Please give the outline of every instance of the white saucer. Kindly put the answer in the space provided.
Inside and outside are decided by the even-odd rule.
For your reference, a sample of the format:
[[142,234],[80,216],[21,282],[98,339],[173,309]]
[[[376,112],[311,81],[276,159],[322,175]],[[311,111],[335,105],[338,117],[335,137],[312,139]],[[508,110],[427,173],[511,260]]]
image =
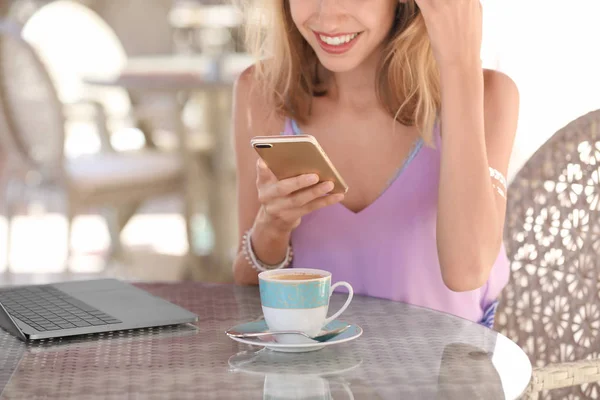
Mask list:
[[[345,332],[325,342],[318,342],[298,335],[300,343],[288,344],[269,341],[273,339],[264,340],[260,338],[239,338],[228,335],[230,338],[238,342],[254,346],[259,346],[267,348],[274,351],[295,353],[315,351],[320,350],[328,346],[344,343],[354,340],[361,336],[363,332],[362,328],[357,325],[351,325]],[[259,320],[246,323],[235,326],[231,330],[244,333],[265,332],[269,330],[264,320]],[[325,331],[336,329],[348,324],[336,320],[324,327]]]

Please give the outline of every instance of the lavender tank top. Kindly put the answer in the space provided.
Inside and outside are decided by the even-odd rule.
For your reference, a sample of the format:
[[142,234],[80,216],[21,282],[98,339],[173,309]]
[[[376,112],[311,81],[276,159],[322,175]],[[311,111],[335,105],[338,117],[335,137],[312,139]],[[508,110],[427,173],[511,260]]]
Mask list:
[[[467,292],[453,292],[446,287],[442,279],[436,244],[436,225],[441,141],[437,127],[435,134],[437,144],[436,149],[421,145],[419,141],[396,176],[381,195],[365,209],[355,214],[339,203],[316,211],[304,217],[300,225],[293,231],[291,240],[294,251],[292,267],[325,269],[333,274],[333,281],[347,281],[352,285],[356,294],[400,301],[448,313],[474,321],[481,321],[486,311],[494,305],[509,276],[509,262],[503,244],[494,264],[488,281],[482,288]],[[285,122],[284,135],[292,135],[301,133],[294,121],[289,119]]]

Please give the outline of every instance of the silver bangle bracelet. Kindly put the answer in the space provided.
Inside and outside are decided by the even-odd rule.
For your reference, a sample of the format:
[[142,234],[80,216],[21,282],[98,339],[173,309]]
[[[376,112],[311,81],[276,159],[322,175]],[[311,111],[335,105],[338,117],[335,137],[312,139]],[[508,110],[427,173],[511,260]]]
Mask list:
[[495,184],[492,184],[492,186],[496,191],[499,195],[505,199],[506,199],[506,195],[504,190],[502,188]]
[[264,272],[264,271],[280,269],[287,267],[291,264],[293,257],[293,251],[291,245],[288,245],[286,255],[284,259],[281,263],[274,265],[268,265],[261,262],[256,256],[253,250],[251,240],[252,228],[251,230],[246,231],[242,239],[242,250],[245,256],[246,260],[252,268],[259,272]]
[[496,169],[489,167],[490,177],[496,180],[502,185],[502,190],[503,188],[505,192],[506,191],[507,185],[506,179],[503,174]]

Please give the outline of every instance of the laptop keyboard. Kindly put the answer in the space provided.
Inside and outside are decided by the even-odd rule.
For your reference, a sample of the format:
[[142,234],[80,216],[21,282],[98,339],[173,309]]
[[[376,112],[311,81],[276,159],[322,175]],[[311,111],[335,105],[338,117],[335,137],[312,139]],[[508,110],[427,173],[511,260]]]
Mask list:
[[103,312],[98,310],[75,298],[51,286],[34,286],[30,287],[0,290],[0,301],[12,317],[19,319],[39,331],[47,331],[114,324],[123,322]]

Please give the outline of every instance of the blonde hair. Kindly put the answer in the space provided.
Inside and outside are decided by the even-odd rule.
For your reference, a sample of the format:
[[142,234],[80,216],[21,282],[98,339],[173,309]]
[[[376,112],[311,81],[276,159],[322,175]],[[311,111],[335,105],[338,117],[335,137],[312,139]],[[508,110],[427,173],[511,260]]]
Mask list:
[[[303,124],[309,119],[313,97],[326,94],[327,82],[320,81],[317,71],[320,64],[316,54],[293,23],[288,0],[260,0],[260,7],[255,4],[258,0],[252,0],[252,6],[246,9],[246,38],[248,49],[257,59],[254,72],[273,110],[281,116],[293,118]],[[393,118],[403,124],[417,127],[426,143],[433,146],[432,132],[441,102],[439,74],[432,52],[424,21],[414,1],[409,0],[405,3],[399,3],[398,12],[380,60],[376,89],[379,100]]]

